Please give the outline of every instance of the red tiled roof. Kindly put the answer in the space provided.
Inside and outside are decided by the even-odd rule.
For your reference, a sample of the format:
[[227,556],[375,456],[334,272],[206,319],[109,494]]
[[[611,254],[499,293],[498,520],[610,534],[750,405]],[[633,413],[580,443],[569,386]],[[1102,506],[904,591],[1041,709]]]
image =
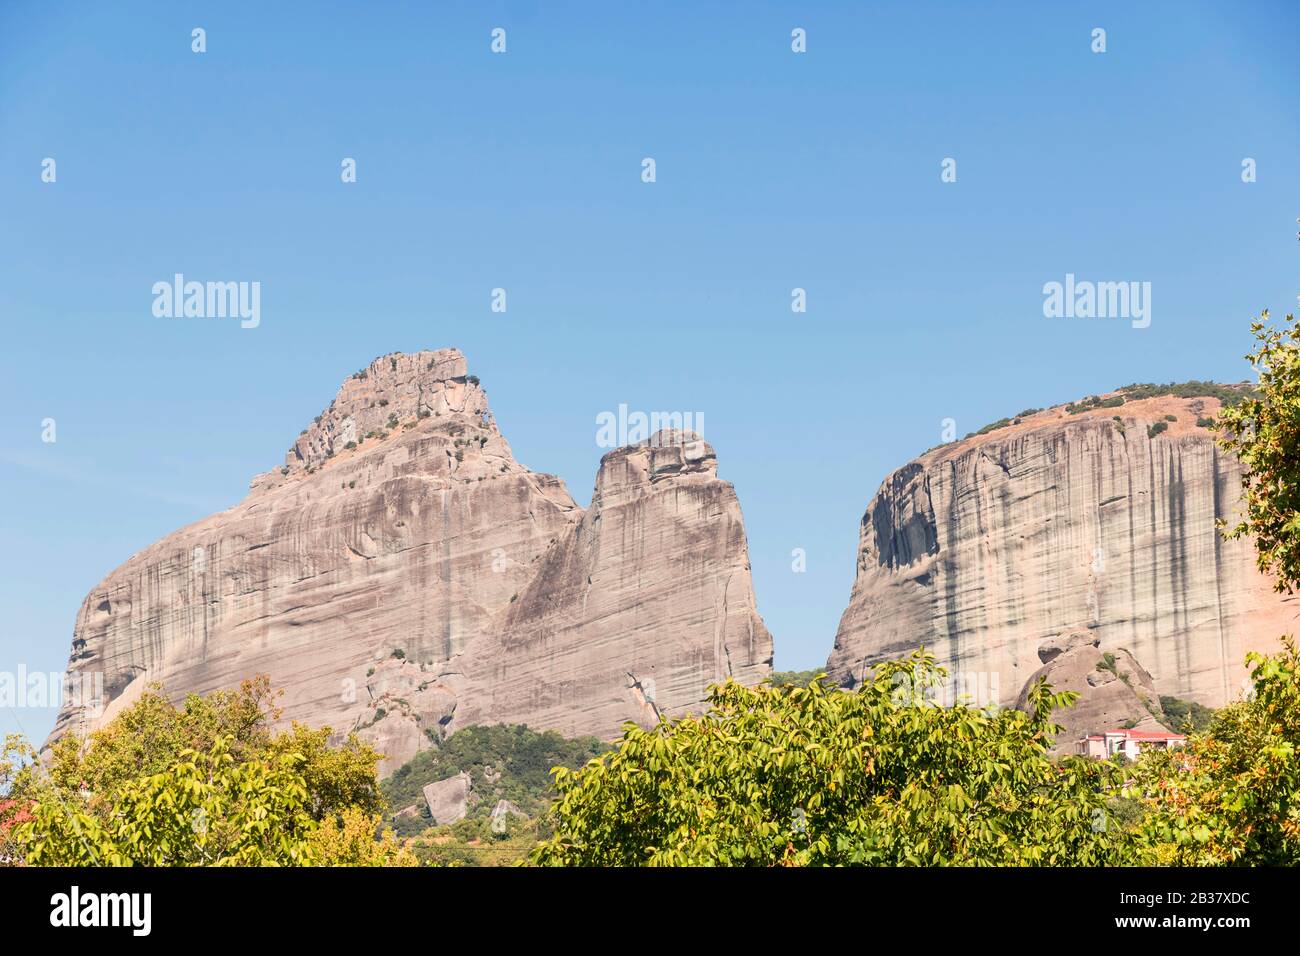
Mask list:
[[1171,740],[1176,739],[1181,740],[1186,739],[1185,735],[1171,732],[1157,732],[1116,729],[1107,731],[1106,734],[1121,735],[1134,740]]

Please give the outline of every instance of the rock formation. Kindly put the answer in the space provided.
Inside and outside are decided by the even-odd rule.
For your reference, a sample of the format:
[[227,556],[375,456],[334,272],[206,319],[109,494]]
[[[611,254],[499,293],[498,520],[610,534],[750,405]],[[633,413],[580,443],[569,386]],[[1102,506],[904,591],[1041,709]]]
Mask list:
[[[751,685],[770,675],[772,641],[757,613],[743,526],[732,487],[717,479],[714,449],[690,433],[664,431],[647,442],[613,451],[602,459],[590,508],[574,528],[541,558],[536,573],[507,610],[500,629],[485,633],[462,664],[466,722],[529,722],[574,736],[631,719],[650,726],[661,714],[703,709],[707,685],[730,676]],[[543,685],[530,661],[547,660],[547,682]]]
[[469,800],[472,789],[472,781],[469,773],[462,772],[451,777],[425,785],[422,791],[432,819],[436,825],[444,825],[456,822],[464,817],[468,811]]
[[1056,711],[1053,719],[1062,729],[1056,738],[1055,751],[1073,754],[1075,742],[1085,734],[1123,728],[1157,732],[1167,730],[1159,697],[1150,675],[1126,649],[1102,652],[1099,648],[1099,637],[1087,630],[1071,632],[1045,641],[1037,652],[1043,665],[1028,678],[1016,701],[1018,709],[1028,710],[1028,693],[1035,680],[1045,679],[1055,691],[1074,691],[1080,695],[1074,706]]
[[752,683],[770,674],[772,642],[755,608],[739,504],[730,485],[718,479],[713,449],[688,433],[660,433],[644,444],[610,453],[602,463],[591,510],[583,512],[556,477],[531,472],[515,461],[488,408],[487,398],[457,350],[383,356],[344,383],[330,407],[300,434],[282,467],[254,478],[244,502],[174,533],[132,557],[89,593],[77,618],[68,677],[102,673],[106,708],[65,703],[51,737],[94,729],[155,681],[173,696],[222,688],[263,672],[283,691],[284,719],[359,731],[388,755],[382,769],[397,767],[438,736],[469,723],[520,722],[542,729],[614,737],[622,723],[698,705],[708,682],[731,675]]
[[852,686],[870,664],[927,646],[950,668],[1003,704],[1013,703],[1038,665],[1041,642],[1075,628],[1089,628],[1105,652],[1128,651],[1148,668],[1158,692],[1218,707],[1242,690],[1246,652],[1276,648],[1277,637],[1293,629],[1300,607],[1295,598],[1278,595],[1256,568],[1252,541],[1222,539],[1214,522],[1238,513],[1240,464],[1217,448],[1206,422],[1220,407],[1218,398],[1163,395],[1128,400],[1120,392],[1086,406],[1065,406],[1024,414],[1011,422],[932,450],[890,475],[869,504],[861,524],[856,580],[827,667],[833,677]]

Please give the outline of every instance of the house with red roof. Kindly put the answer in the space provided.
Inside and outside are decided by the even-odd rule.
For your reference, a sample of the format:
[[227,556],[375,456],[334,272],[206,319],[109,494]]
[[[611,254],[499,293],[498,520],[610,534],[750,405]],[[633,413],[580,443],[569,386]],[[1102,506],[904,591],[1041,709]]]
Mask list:
[[1135,761],[1144,749],[1175,749],[1183,747],[1186,742],[1186,735],[1165,731],[1144,731],[1129,729],[1115,729],[1099,734],[1090,734],[1079,740],[1075,748],[1079,754],[1100,759],[1121,755]]

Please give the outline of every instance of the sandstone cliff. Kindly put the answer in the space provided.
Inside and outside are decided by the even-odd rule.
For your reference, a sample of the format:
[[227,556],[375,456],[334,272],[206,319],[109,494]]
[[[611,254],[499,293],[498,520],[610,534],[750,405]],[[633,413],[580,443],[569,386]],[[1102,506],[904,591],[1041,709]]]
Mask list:
[[713,450],[690,435],[669,434],[605,456],[590,512],[577,507],[560,480],[518,465],[492,417],[484,393],[457,350],[383,356],[344,383],[330,407],[299,435],[283,466],[253,479],[248,497],[237,506],[179,530],[129,559],[89,593],[77,618],[68,675],[103,674],[105,709],[64,704],[52,736],[89,730],[110,718],[150,683],[161,682],[171,696],[214,690],[264,672],[283,691],[284,719],[362,732],[387,754],[384,770],[400,765],[437,735],[473,722],[509,721],[612,738],[623,720],[650,721],[658,710],[674,711],[698,703],[708,682],[730,675],[753,683],[769,674],[773,643],[755,609],[740,508],[730,485],[716,478]]
[[1124,728],[1155,732],[1166,731],[1165,716],[1151,675],[1127,650],[1101,651],[1099,638],[1090,631],[1076,631],[1044,642],[1037,652],[1043,665],[1028,678],[1016,701],[1016,707],[1027,711],[1029,687],[1039,678],[1045,679],[1055,691],[1073,691],[1079,695],[1075,705],[1055,712],[1053,719],[1063,729],[1056,735],[1054,750],[1059,753],[1074,753],[1077,741],[1086,734]]
[[[717,479],[715,450],[691,433],[663,432],[650,441],[611,452],[602,460],[589,511],[540,561],[537,572],[506,612],[500,628],[481,637],[463,664],[467,721],[537,722],[575,736],[592,724],[609,728],[628,718],[653,725],[661,712],[701,711],[707,685],[730,676],[751,685],[769,676],[773,642],[757,613],[743,525],[732,486]],[[548,662],[547,683],[541,684],[528,662],[542,658]]]
[[1294,628],[1300,604],[1277,594],[1255,568],[1252,542],[1222,540],[1214,520],[1236,515],[1241,466],[1218,449],[1205,422],[1220,408],[1217,398],[1165,395],[1126,401],[1113,407],[1061,407],[1033,412],[992,430],[932,450],[887,477],[862,517],[856,579],[827,667],[833,677],[851,686],[871,663],[926,645],[969,686],[986,687],[985,698],[1011,705],[1039,664],[1040,644],[1073,628],[1091,628],[1103,652],[1127,651],[1146,666],[1158,691],[1215,707],[1241,693],[1246,651],[1275,648],[1277,636]]

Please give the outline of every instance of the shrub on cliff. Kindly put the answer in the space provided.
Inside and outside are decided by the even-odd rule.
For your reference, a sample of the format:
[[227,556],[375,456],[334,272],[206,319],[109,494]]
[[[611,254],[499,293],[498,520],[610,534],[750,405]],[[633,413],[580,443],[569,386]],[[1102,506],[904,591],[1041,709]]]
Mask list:
[[800,688],[805,688],[815,679],[828,680],[822,668],[802,671],[773,671],[771,678],[771,685],[778,688],[788,685]]
[[1132,401],[1169,395],[1182,398],[1210,397],[1218,399],[1224,407],[1233,406],[1254,393],[1252,389],[1206,381],[1191,380],[1186,382],[1161,384],[1147,383],[1136,383],[1119,389]]
[[1160,695],[1161,711],[1165,716],[1164,724],[1172,730],[1179,731],[1188,730],[1198,733],[1208,731],[1214,720],[1215,711],[1194,701],[1184,700],[1174,696]]

